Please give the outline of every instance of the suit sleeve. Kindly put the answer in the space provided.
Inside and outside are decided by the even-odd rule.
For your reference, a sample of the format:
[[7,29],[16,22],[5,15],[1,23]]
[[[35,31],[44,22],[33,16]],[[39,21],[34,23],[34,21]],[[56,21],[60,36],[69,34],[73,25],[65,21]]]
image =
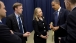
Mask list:
[[69,13],[69,11],[65,10],[64,16],[65,22],[65,23],[59,26],[59,30],[58,31],[62,32],[60,33],[61,35],[59,36],[63,37],[67,35],[67,27],[66,29],[67,25],[67,17]]
[[67,17],[67,20],[66,23],[65,24],[60,26],[61,29],[67,30],[67,26],[68,22],[67,21],[71,21],[70,20],[70,19],[75,20],[71,18],[73,18],[72,15],[69,14]]
[[65,16],[64,14],[65,18],[65,23],[62,25],[60,25],[60,28],[64,28],[62,29],[66,30],[67,20],[67,19],[69,12],[68,10],[65,10]]
[[11,34],[10,30],[9,29],[9,28],[1,26],[0,27],[0,39],[3,43],[7,42],[8,43],[21,43],[21,39],[17,36],[15,34]]
[[[9,17],[7,17],[6,20],[6,25],[11,29],[9,30],[13,30],[13,25],[12,27],[13,23],[12,25],[12,19]],[[18,32],[13,31],[14,33],[15,34],[21,37],[23,37],[23,34]]]
[[68,35],[67,34],[67,23],[69,22],[66,22],[70,19],[68,18],[71,18],[71,15],[69,15],[69,11],[65,13],[67,14],[66,20],[64,24],[59,26],[59,30],[64,30],[61,32],[64,32],[64,36]]
[[34,30],[38,35],[39,37],[41,34],[38,29],[38,25],[36,20],[33,20],[33,24]]

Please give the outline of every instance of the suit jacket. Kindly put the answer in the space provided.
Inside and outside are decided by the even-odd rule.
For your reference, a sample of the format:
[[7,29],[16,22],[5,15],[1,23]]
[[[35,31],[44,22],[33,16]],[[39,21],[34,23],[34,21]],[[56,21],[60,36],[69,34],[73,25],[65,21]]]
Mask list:
[[67,18],[67,23],[66,21],[65,25],[61,26],[62,29],[66,29],[67,30],[67,34],[66,39],[67,37],[66,42],[71,43],[76,43],[76,19],[75,21],[76,17],[76,6],[69,14]]
[[[15,14],[12,14],[10,15],[6,18],[6,25],[11,29],[9,30],[13,30],[16,35],[20,36],[22,40],[27,40],[27,38],[22,36],[24,35],[21,33],[20,33],[17,21]],[[24,32],[26,32],[25,25],[23,24],[25,24],[23,20],[23,16],[21,15],[22,22],[23,26]]]
[[[66,9],[61,8],[59,14],[57,25],[58,26],[64,25],[65,24],[68,12]],[[60,37],[65,36],[65,31],[64,30],[60,30],[60,29],[54,32]],[[53,17],[53,24],[55,27],[55,16],[56,12],[54,12]]]
[[11,34],[10,29],[5,25],[1,23],[0,24],[0,43],[21,43],[21,39],[16,35],[15,34]]
[[37,21],[36,19],[34,20],[33,21],[33,25],[35,33],[34,36],[34,40],[42,40],[42,38],[40,36],[41,34],[45,36],[46,34],[47,36],[47,33],[48,29],[45,21],[44,18],[42,22],[41,20]]

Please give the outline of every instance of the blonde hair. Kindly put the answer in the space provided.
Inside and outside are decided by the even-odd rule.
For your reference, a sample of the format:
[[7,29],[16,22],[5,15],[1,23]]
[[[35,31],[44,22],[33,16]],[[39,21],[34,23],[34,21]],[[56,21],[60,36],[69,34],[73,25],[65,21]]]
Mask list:
[[33,18],[33,20],[37,19],[35,20],[39,21],[37,14],[37,10],[42,8],[38,7],[36,9],[35,7]]

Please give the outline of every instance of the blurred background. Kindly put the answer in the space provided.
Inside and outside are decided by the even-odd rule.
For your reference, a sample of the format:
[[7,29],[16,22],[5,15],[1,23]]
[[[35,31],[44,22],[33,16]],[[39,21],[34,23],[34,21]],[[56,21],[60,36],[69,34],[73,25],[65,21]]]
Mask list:
[[[51,1],[53,0],[2,0],[5,4],[7,12],[7,16],[13,13],[14,13],[13,8],[12,7],[15,2],[19,2],[23,4],[23,14],[25,19],[23,20],[25,20],[26,30],[30,32],[31,32],[31,36],[28,37],[28,39],[27,43],[35,43],[33,41],[33,37],[34,33],[32,25],[33,15],[34,10],[36,7],[40,7],[42,9],[43,13],[44,16],[48,26],[48,30],[49,28],[49,24],[52,20],[52,16],[54,11],[51,6]],[[47,43],[54,43],[54,40],[53,35],[54,35],[50,29],[48,33],[49,35],[49,36],[47,40]],[[65,8],[64,4],[64,0],[60,0],[61,6],[61,7]],[[7,22],[6,21],[5,17],[3,20],[3,23]]]
[[[19,2],[23,4],[23,14],[25,19],[25,23],[27,31],[33,32],[31,31],[33,31],[32,22],[33,18],[32,20],[33,16],[34,8],[39,7],[42,9],[44,17],[45,17],[48,27],[49,30],[49,24],[52,20],[52,15],[54,11],[51,6],[51,1],[53,0],[2,0],[5,4],[7,12],[7,16],[13,13],[14,13],[13,8],[12,7],[15,2]],[[60,0],[61,6],[61,7],[65,8],[64,4],[64,0]],[[6,19],[4,17],[3,21],[5,24]]]

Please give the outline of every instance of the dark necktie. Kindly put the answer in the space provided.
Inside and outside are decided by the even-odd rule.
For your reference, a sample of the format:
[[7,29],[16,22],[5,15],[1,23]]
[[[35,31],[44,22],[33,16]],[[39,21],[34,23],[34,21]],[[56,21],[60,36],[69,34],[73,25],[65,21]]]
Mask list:
[[58,11],[56,11],[55,18],[55,26],[57,26],[58,20]]
[[23,29],[22,24],[20,18],[20,16],[18,17],[19,23],[20,32],[23,33]]

